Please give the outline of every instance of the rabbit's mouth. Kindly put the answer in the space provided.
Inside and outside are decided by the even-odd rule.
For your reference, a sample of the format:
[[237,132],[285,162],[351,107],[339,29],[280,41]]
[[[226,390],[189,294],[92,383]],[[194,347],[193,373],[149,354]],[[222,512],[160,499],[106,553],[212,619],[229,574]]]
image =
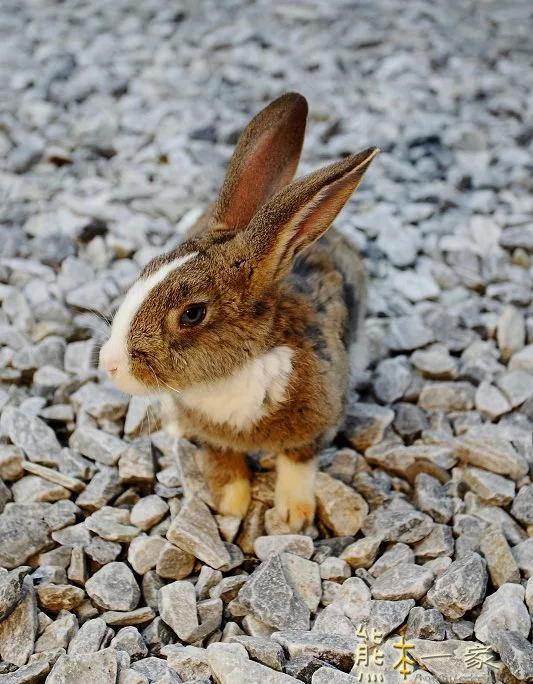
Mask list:
[[100,352],[99,367],[108,373],[116,387],[127,394],[136,395],[141,395],[153,393],[153,389],[136,379],[131,369],[131,358],[127,351],[116,344],[112,336],[103,346]]

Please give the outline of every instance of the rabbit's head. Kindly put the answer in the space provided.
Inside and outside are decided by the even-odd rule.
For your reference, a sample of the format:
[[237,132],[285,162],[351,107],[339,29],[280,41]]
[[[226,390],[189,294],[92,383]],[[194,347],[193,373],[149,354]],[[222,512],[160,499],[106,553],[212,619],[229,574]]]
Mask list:
[[290,271],[294,257],[324,233],[360,182],[377,149],[371,148],[291,183],[301,154],[307,114],[307,102],[301,95],[290,93],[279,98],[259,113],[244,130],[229,165],[222,188],[212,210],[207,230],[201,235],[183,243],[175,250],[152,260],[128,292],[114,319],[110,337],[100,352],[101,366],[110,373],[118,387],[131,394],[178,391],[199,383],[209,383],[228,376],[247,361],[270,348],[272,335],[283,298],[284,279]]

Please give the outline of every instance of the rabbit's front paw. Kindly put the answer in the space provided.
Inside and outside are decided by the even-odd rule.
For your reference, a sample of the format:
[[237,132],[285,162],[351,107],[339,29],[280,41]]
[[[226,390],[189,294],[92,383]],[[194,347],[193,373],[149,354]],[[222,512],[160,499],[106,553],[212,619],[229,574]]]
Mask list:
[[251,489],[249,480],[239,479],[235,479],[225,484],[221,489],[217,498],[218,502],[217,509],[221,514],[241,518],[243,519],[249,507],[251,499]]
[[312,460],[301,463],[293,460],[284,455],[279,455],[277,463],[277,478],[275,496],[275,507],[278,514],[293,532],[298,532],[310,526],[313,522],[316,507],[315,496],[316,461]]

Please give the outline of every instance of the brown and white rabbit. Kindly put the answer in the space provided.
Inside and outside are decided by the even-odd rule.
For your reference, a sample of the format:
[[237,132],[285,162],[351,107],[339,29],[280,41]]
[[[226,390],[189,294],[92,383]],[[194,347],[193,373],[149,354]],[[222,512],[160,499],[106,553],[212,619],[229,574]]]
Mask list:
[[311,524],[315,510],[315,481],[317,453],[335,434],[342,421],[350,374],[349,351],[360,333],[365,306],[365,277],[361,261],[353,246],[333,229],[324,235],[361,180],[378,150],[373,147],[292,182],[302,148],[308,107],[304,96],[289,92],[270,104],[252,120],[240,137],[217,200],[199,221],[191,236],[176,249],[151,261],[127,294],[114,319],[109,339],[100,352],[101,366],[110,373],[119,389],[132,394],[162,393],[175,433],[194,439],[203,446],[205,475],[220,513],[243,517],[250,503],[250,480],[245,454],[254,450],[277,454],[276,510],[294,531]]

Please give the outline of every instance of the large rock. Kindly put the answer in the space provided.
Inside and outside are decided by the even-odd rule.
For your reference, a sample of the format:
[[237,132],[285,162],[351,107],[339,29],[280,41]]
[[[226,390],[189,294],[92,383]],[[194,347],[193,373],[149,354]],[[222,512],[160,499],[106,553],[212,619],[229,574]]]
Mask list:
[[79,655],[63,655],[58,659],[47,678],[47,684],[97,684],[116,684],[118,669],[118,656],[116,650],[108,648],[94,653]]
[[174,519],[170,528],[167,533],[167,538],[174,544],[215,569],[225,566],[230,562],[230,555],[220,537],[217,525],[207,506],[201,501],[197,499],[190,499],[183,506],[179,513]]
[[512,630],[505,630],[497,633],[493,638],[496,643],[495,648],[499,654],[502,661],[508,668],[512,675],[521,681],[528,682],[533,681],[533,646],[523,634]]
[[283,556],[291,554],[272,554],[254,571],[239,592],[238,597],[239,602],[254,614],[259,619],[269,625],[278,629],[285,629],[291,627],[297,629],[309,629],[310,610],[291,579],[290,572],[284,563]]
[[216,643],[210,645],[207,650],[209,665],[217,681],[221,684],[249,684],[253,682],[260,682],[266,684],[298,684],[298,680],[289,675],[271,669],[259,663],[250,660],[246,651],[241,644],[228,644]]
[[422,566],[405,564],[394,567],[380,575],[371,586],[372,596],[377,599],[394,600],[399,600],[412,598],[416,600],[421,599],[427,592],[433,583],[435,577],[432,571]]
[[476,552],[467,552],[458,560],[454,561],[444,573],[437,579],[427,595],[428,602],[443,613],[447,617],[454,619],[460,618],[469,610],[480,603],[483,599],[488,579],[485,561]]
[[475,623],[475,634],[477,639],[496,649],[495,634],[501,630],[511,630],[519,633],[527,638],[531,628],[531,619],[527,608],[524,603],[525,589],[519,584],[504,584],[497,591],[486,598],[483,604],[482,610]]
[[93,601],[102,608],[108,610],[129,611],[136,608],[140,599],[140,591],[134,576],[132,572],[126,564],[121,562],[113,562],[104,566],[99,570],[86,582],[85,589]]
[[19,666],[25,665],[33,651],[38,628],[38,613],[35,593],[31,577],[25,577],[23,584],[22,600],[6,619],[0,622],[0,657],[4,660]]
[[319,519],[337,536],[355,535],[361,528],[368,513],[368,505],[361,495],[356,492],[350,487],[342,482],[324,473],[318,472],[316,480],[316,494],[318,514]]
[[42,420],[36,416],[14,407],[7,407],[2,413],[0,424],[3,430],[7,433],[14,444],[22,449],[31,461],[50,466],[59,464],[60,460],[61,446],[53,430]]
[[14,512],[6,510],[0,517],[0,567],[12,569],[24,564],[29,557],[53,544],[49,536],[49,527],[41,517],[29,515],[21,515],[18,510]]

